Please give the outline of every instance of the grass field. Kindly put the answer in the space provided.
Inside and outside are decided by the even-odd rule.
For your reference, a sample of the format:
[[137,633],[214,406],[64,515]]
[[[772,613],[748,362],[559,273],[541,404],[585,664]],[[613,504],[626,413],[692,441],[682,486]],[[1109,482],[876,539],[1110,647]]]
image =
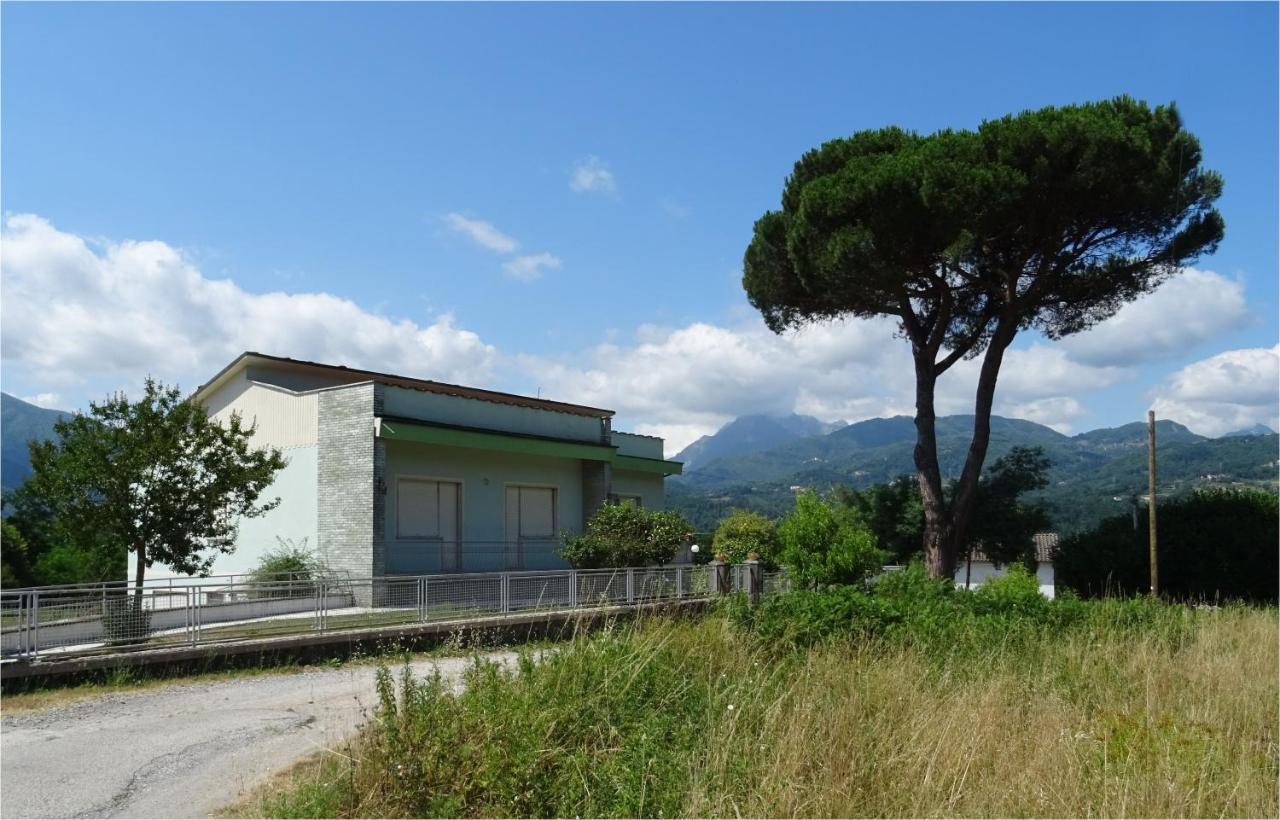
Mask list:
[[1072,628],[997,629],[941,646],[900,637],[840,638],[805,647],[765,639],[719,614],[699,620],[657,620],[580,639],[512,672],[478,664],[460,693],[437,682],[384,673],[381,708],[350,748],[303,763],[234,810],[245,816],[1011,816],[1277,817],[1278,658],[1276,609],[1191,610],[1180,607],[1110,605],[1103,602]]

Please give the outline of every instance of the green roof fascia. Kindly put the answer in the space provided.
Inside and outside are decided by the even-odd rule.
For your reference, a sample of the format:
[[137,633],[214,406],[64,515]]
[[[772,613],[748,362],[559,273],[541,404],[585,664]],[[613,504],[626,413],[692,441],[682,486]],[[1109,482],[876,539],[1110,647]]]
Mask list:
[[611,462],[617,469],[673,475],[682,473],[682,463],[642,457],[618,455],[615,446],[515,434],[467,429],[419,422],[382,418],[379,428],[379,436],[383,439],[534,455]]
[[612,460],[614,468],[623,470],[660,473],[664,475],[677,475],[682,473],[683,464],[679,462],[633,456],[615,454]]
[[380,436],[385,439],[478,449],[494,450],[524,454],[580,459],[609,462],[613,460],[615,448],[607,445],[462,429],[425,424],[383,419],[380,428]]

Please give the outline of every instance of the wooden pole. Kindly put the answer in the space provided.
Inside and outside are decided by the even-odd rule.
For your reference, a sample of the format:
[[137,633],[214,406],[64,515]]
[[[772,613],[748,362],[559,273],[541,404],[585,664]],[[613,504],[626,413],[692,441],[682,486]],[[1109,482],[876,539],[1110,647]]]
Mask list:
[[1149,530],[1150,595],[1157,598],[1159,593],[1158,578],[1157,545],[1157,525],[1156,494],[1157,490],[1156,465],[1156,439],[1155,414],[1153,410],[1148,412],[1149,476],[1149,502],[1148,506]]

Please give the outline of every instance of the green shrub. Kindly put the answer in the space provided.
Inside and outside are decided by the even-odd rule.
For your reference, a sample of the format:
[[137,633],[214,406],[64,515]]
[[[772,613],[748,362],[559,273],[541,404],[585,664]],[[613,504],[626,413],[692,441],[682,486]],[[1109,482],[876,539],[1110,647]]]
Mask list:
[[588,522],[585,534],[567,535],[558,554],[576,568],[583,569],[610,567],[647,566],[663,564],[671,560],[690,535],[689,523],[677,513],[669,511],[652,512],[629,504],[608,504],[596,511]]
[[902,615],[889,603],[850,585],[820,590],[798,590],[793,593],[767,597],[753,610],[740,605],[730,608],[729,613],[736,622],[751,627],[764,641],[792,646],[809,646],[834,637],[874,638],[885,634],[890,626],[902,621]]
[[730,515],[722,520],[714,535],[713,544],[714,554],[724,554],[731,563],[742,563],[753,552],[768,567],[776,566],[776,559],[780,550],[780,542],[776,527],[770,519],[758,513],[742,510],[734,510]]
[[292,540],[277,537],[278,548],[266,551],[250,574],[250,583],[253,588],[260,590],[262,595],[279,598],[283,591],[290,596],[305,597],[315,593],[315,585],[308,583],[327,574],[325,567],[313,550],[309,549],[306,537],[297,545]]
[[[1280,502],[1274,492],[1244,488],[1200,490],[1184,498],[1161,502],[1158,512],[1158,553],[1161,595],[1180,600],[1239,600],[1275,603],[1280,597]],[[1064,538],[1055,561],[1057,583],[1090,597],[1141,594],[1149,589],[1148,518],[1142,515],[1136,531],[1128,514],[1106,520],[1093,530]]]
[[119,593],[108,596],[104,603],[104,610],[102,618],[104,637],[107,645],[122,645],[139,643],[147,640],[150,634],[150,622],[151,612],[141,606],[141,600],[138,596]]
[[990,579],[973,591],[970,597],[972,609],[979,614],[994,614],[1012,617],[1025,617],[1040,620],[1047,613],[1050,602],[1039,590],[1038,580],[1022,564],[1010,564],[1003,575]]
[[875,536],[853,509],[829,504],[810,491],[797,496],[795,508],[778,525],[778,534],[781,544],[780,562],[786,566],[794,584],[804,587],[818,587],[843,584],[860,584],[882,567],[886,554],[877,548]]

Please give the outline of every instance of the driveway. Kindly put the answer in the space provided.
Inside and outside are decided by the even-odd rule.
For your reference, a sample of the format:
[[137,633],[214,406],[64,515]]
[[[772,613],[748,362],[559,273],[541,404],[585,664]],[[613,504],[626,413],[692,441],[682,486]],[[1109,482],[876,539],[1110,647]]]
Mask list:
[[[314,752],[338,744],[366,720],[376,702],[373,666],[360,666],[174,685],[83,700],[40,711],[4,715],[0,722],[0,817],[203,817],[225,806],[274,772]],[[471,658],[442,658],[413,662],[412,667],[418,675],[437,670],[455,681],[472,662]],[[516,656],[508,652],[486,656],[507,663]]]

